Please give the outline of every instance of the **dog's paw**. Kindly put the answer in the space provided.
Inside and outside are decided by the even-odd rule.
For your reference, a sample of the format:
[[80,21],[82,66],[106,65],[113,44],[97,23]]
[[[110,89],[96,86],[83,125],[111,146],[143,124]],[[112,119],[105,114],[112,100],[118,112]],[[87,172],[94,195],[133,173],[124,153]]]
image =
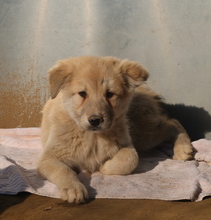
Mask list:
[[62,199],[69,202],[70,203],[74,203],[78,204],[87,202],[84,200],[88,199],[88,192],[84,185],[81,183],[79,182],[74,184],[73,183],[72,187],[68,188],[62,188],[60,191],[61,195],[61,199]]
[[101,166],[99,170],[102,174],[109,175],[127,175],[129,174],[137,167],[138,163],[138,155],[135,149],[133,148],[121,148],[123,149],[119,150],[117,154],[111,159],[107,161]]
[[174,149],[174,154],[173,159],[176,160],[189,160],[193,159],[193,148],[191,144],[183,144],[176,146]]

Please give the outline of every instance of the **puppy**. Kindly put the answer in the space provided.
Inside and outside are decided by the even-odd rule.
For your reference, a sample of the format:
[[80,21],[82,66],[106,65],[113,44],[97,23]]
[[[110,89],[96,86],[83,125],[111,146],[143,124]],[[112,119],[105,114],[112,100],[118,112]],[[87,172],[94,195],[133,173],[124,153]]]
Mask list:
[[166,141],[174,143],[174,159],[183,160],[188,160],[192,158],[192,148],[190,140],[187,134],[178,121],[169,118],[162,110],[162,101],[157,94],[147,90],[142,86],[143,82],[147,80],[149,74],[144,68],[136,62],[132,62],[128,60],[122,60],[112,57],[99,57],[83,56],[59,61],[48,73],[51,97],[44,107],[41,128],[41,138],[44,149],[37,168],[39,174],[43,177],[54,183],[59,187],[61,194],[61,198],[71,203],[84,203],[88,195],[87,189],[79,180],[77,176],[78,171],[85,170],[92,173],[98,171],[107,175],[126,175],[131,173],[136,167],[138,163],[138,155],[136,150],[146,150],[157,146]]

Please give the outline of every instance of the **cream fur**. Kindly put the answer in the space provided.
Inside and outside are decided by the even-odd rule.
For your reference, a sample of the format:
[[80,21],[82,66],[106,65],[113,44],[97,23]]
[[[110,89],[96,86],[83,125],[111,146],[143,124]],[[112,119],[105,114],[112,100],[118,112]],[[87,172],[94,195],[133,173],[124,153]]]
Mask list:
[[44,108],[41,128],[42,130],[42,142],[44,149],[38,164],[38,171],[40,175],[56,184],[61,189],[61,198],[70,202],[83,203],[88,196],[87,190],[77,178],[77,172],[81,170],[85,170],[92,173],[98,171],[110,175],[126,175],[131,173],[136,167],[138,163],[138,155],[134,145],[138,151],[158,146],[164,141],[171,141],[175,144],[174,151],[174,159],[191,159],[192,147],[188,136],[181,125],[176,120],[168,118],[162,111],[160,107],[161,99],[156,99],[157,95],[143,88],[141,85],[148,77],[148,73],[142,66],[137,63],[126,60],[121,61],[116,58],[110,57],[78,57],[60,61],[49,71],[49,82],[52,99],[47,102]]

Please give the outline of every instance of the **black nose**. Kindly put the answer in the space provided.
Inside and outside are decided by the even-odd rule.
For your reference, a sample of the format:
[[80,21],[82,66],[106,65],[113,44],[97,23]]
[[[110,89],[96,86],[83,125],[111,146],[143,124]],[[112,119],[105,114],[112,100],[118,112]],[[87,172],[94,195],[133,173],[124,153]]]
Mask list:
[[95,127],[99,126],[101,122],[102,123],[104,121],[103,116],[99,115],[93,115],[91,116],[90,116],[88,120],[91,125]]

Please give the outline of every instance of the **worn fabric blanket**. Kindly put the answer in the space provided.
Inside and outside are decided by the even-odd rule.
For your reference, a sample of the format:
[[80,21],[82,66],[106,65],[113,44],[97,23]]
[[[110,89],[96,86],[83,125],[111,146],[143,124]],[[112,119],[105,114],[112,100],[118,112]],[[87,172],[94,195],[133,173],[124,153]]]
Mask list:
[[[201,139],[193,143],[195,154],[195,160],[186,162],[182,161],[175,161],[170,158],[167,146],[160,150],[154,150],[149,153],[144,153],[140,159],[139,167],[130,175],[126,176],[107,176],[97,172],[91,175],[81,172],[79,175],[81,182],[87,187],[90,198],[107,198],[130,199],[149,199],[172,200],[181,200],[186,199],[194,201],[200,201],[206,196],[211,195],[211,141]],[[0,194],[16,194],[24,191],[36,194],[55,198],[59,198],[59,190],[54,184],[40,178],[36,173],[36,163],[42,151],[40,140],[40,128],[17,128],[15,129],[0,129]]]

